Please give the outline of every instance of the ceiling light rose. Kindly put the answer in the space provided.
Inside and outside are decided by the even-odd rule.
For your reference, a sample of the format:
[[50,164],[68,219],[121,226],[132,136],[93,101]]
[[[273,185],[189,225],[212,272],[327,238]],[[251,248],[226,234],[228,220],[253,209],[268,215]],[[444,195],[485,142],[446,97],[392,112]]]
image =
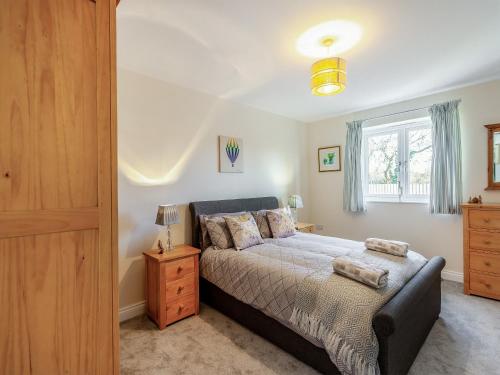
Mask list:
[[346,62],[344,59],[337,57],[332,57],[317,61],[312,65],[311,72],[311,89],[313,94],[319,96],[335,95],[340,93],[345,89],[346,83]]

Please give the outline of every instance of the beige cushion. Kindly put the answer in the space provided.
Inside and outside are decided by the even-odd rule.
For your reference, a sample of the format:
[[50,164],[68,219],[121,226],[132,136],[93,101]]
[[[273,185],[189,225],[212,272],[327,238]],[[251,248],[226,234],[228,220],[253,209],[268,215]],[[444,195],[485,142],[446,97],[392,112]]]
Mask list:
[[267,211],[269,210],[260,210],[258,211],[253,211],[252,214],[256,222],[256,224],[258,228],[262,238],[271,238],[272,234],[269,226],[267,216]]
[[233,240],[235,248],[238,250],[242,250],[249,247],[264,243],[257,226],[254,217],[250,213],[246,213],[239,216],[225,216],[224,218]]
[[218,249],[225,249],[232,248],[234,245],[231,236],[223,216],[217,216],[215,217],[209,217],[205,218],[205,224],[211,241],[211,245]]
[[293,220],[289,213],[284,210],[272,210],[267,212],[267,216],[269,224],[272,234],[274,238],[282,238],[291,236],[295,234],[295,225]]
[[210,218],[227,216],[240,215],[246,212],[237,212],[235,213],[219,213],[208,215],[199,215],[200,229],[200,245],[202,250],[204,250],[213,245],[206,225],[206,218]]

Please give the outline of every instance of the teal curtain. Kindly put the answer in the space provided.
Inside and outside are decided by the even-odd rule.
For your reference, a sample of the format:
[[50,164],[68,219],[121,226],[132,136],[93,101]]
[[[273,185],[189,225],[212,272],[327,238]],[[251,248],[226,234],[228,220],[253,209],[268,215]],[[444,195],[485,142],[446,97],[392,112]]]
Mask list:
[[432,135],[433,147],[431,177],[430,206],[431,213],[440,214],[461,214],[462,192],[462,170],[460,120],[458,107],[461,100],[455,100],[446,103],[438,104],[431,106],[429,110],[432,122]]
[[366,211],[363,194],[362,171],[362,121],[353,121],[347,123],[347,133],[345,150],[344,173],[343,207],[346,212],[361,212]]

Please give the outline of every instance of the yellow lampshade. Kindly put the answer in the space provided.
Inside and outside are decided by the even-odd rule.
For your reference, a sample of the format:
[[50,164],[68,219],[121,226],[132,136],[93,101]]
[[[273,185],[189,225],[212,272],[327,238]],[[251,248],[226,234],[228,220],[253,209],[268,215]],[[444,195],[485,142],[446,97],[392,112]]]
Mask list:
[[313,64],[311,70],[311,90],[314,95],[322,96],[339,94],[345,89],[346,83],[346,63],[344,59],[336,57],[319,60]]

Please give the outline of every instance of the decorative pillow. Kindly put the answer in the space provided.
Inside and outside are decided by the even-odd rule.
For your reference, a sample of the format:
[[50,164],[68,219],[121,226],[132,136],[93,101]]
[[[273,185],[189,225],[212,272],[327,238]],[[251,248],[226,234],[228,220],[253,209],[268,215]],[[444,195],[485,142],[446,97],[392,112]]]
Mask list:
[[264,243],[256,223],[251,213],[246,213],[239,216],[225,216],[224,218],[234,241],[234,245],[237,250],[242,250],[248,247]]
[[214,217],[209,217],[205,218],[205,224],[210,237],[211,243],[215,248],[220,249],[226,249],[230,248],[234,246],[228,227],[224,218],[225,217],[218,216]]
[[289,214],[284,210],[274,210],[267,212],[267,216],[272,234],[274,238],[282,238],[291,236],[295,234],[295,225],[293,220]]
[[243,212],[229,213],[219,213],[208,215],[199,215],[200,229],[200,245],[202,250],[204,250],[213,245],[206,225],[206,219],[209,218],[228,216],[236,216],[245,213],[245,212],[241,211]]
[[272,237],[272,234],[268,223],[267,214],[267,210],[260,210],[258,211],[253,211],[252,214],[256,222],[256,224],[258,228],[262,238],[268,238]]
[[199,215],[200,227],[200,245],[202,250],[204,250],[212,245],[208,231],[206,224],[206,219],[209,215]]

